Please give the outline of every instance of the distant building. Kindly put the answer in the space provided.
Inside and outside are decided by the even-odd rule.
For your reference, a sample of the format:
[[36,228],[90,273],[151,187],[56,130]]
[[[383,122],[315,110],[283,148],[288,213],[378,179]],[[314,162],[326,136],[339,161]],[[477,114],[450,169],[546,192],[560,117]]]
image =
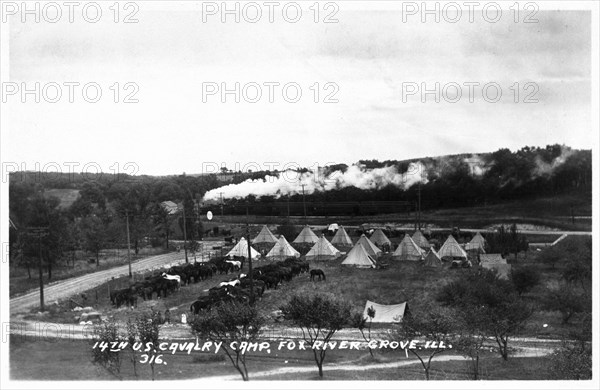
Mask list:
[[171,201],[163,201],[165,202],[161,202],[161,205],[165,211],[167,211],[170,216],[179,212],[179,206],[175,203]]

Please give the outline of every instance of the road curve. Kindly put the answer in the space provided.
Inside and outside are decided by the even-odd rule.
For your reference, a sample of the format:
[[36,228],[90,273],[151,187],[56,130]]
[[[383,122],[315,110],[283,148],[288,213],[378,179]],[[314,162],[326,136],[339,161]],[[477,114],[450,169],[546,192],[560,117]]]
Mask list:
[[[128,265],[125,265],[87,274],[77,277],[61,280],[44,286],[44,301],[47,303],[66,298],[73,295],[102,284],[112,279],[128,275],[129,270]],[[146,258],[131,264],[133,273],[146,271],[175,265],[184,262],[185,258],[183,252],[173,252],[170,253]],[[19,296],[10,299],[10,309],[11,315],[28,312],[30,308],[39,305],[39,287]],[[217,242],[210,242],[214,245],[220,245],[223,243]],[[205,252],[214,252],[209,249]]]

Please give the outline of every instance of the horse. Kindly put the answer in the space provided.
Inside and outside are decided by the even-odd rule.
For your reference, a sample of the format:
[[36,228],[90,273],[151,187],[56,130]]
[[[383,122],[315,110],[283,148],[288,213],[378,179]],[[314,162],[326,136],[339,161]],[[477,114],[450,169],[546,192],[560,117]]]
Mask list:
[[212,301],[210,297],[199,297],[197,301],[193,302],[190,307],[190,311],[194,314],[199,314],[201,310],[205,309],[210,310],[212,303]]
[[160,275],[165,279],[168,280],[175,280],[177,283],[177,288],[179,289],[181,285],[181,277],[178,275],[168,275],[168,274],[164,272]]
[[234,271],[238,271],[240,270],[242,265],[240,261],[224,260],[228,263],[231,264]]
[[219,287],[228,286],[236,286],[240,284],[240,280],[238,279],[235,280],[227,282],[221,282],[219,285]]
[[319,281],[320,281],[322,277],[323,282],[324,281],[326,280],[325,273],[320,269],[314,269],[310,270],[310,280],[313,281],[317,275],[319,277]]

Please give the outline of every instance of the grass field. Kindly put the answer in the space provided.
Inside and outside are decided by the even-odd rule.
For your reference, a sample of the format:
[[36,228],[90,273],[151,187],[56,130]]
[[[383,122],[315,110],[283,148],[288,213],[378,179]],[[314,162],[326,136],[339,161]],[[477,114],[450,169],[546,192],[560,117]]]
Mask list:
[[[115,376],[91,362],[91,344],[85,341],[73,340],[37,340],[15,336],[10,337],[10,375],[12,380],[116,380]],[[374,359],[365,351],[333,351],[328,352],[324,369],[324,380],[425,380],[423,370],[419,362],[411,354],[407,359],[403,352],[377,352]],[[311,351],[284,350],[270,354],[249,353],[247,362],[251,380],[319,380]],[[183,352],[163,356],[166,364],[155,365],[155,380],[181,380],[225,376],[229,379],[241,380],[223,353],[193,352],[189,355]],[[481,360],[481,380],[543,380],[548,378],[548,357],[512,358],[505,362],[496,354],[486,354]],[[433,359],[431,374],[431,380],[470,380],[468,366],[465,360],[447,361]],[[119,379],[128,380],[151,380],[151,370],[147,364],[136,363],[138,376],[134,375],[131,352],[122,352]],[[370,365],[390,367],[365,369]],[[276,373],[283,368],[286,373]]]

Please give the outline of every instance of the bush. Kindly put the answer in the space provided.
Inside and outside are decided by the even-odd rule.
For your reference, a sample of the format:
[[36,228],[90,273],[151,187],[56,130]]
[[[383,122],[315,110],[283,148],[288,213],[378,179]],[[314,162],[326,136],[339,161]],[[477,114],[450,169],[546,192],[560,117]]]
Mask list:
[[538,272],[534,269],[530,267],[522,267],[515,269],[512,273],[512,280],[519,295],[530,291],[534,287],[539,284],[540,280],[540,276]]

